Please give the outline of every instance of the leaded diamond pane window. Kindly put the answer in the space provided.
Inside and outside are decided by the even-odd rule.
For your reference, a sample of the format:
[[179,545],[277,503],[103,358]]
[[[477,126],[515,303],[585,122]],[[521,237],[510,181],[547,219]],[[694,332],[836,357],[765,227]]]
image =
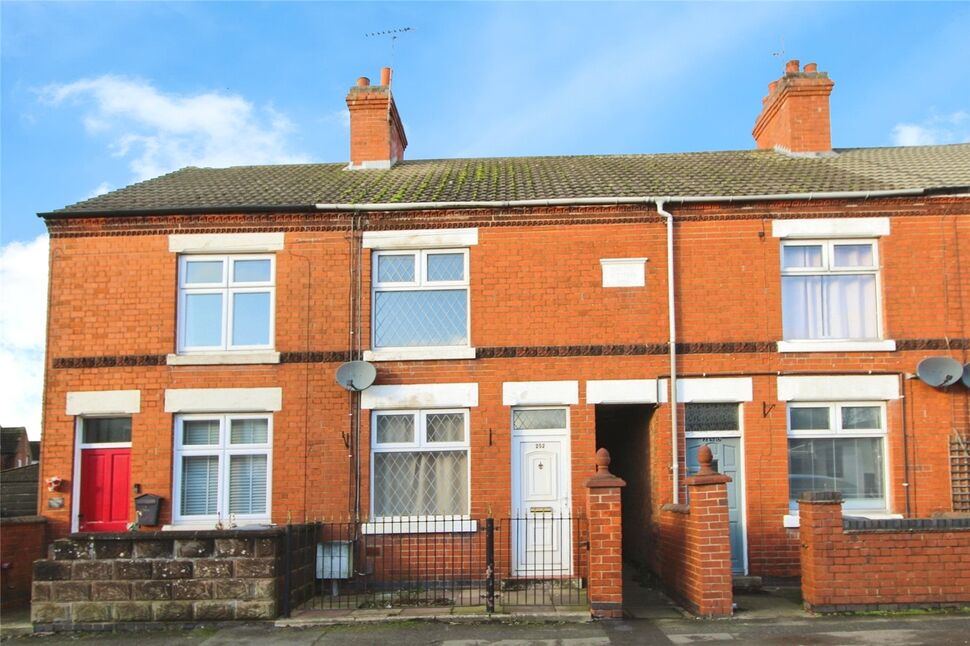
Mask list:
[[374,413],[372,457],[373,478],[372,495],[372,516],[377,517],[467,515],[469,508],[468,482],[469,478],[468,453],[467,410],[429,410],[425,411],[383,411]]
[[685,407],[685,431],[692,432],[735,431],[740,431],[739,414],[739,406],[735,403],[688,403]]
[[467,346],[469,342],[469,297],[467,268],[468,254],[466,250],[447,251],[376,252],[374,256],[373,327],[373,347],[378,348],[431,347],[442,346]]
[[555,429],[565,429],[567,425],[566,409],[517,409],[513,411],[513,429],[518,430]]
[[381,415],[377,417],[377,424],[376,435],[378,443],[402,443],[414,441],[414,415]]
[[462,442],[464,439],[464,422],[465,418],[464,414],[458,413],[450,413],[448,414],[428,414],[427,417],[426,429],[428,442]]

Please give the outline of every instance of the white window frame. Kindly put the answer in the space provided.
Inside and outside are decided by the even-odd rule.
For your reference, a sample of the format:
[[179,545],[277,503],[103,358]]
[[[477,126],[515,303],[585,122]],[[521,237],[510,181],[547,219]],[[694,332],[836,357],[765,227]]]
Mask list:
[[[381,353],[388,355],[388,359],[404,359],[408,353],[413,353],[416,359],[427,358],[474,358],[473,354],[469,357],[459,357],[447,356],[435,357],[436,351],[471,348],[470,260],[468,248],[430,248],[426,249],[408,249],[376,250],[372,252],[371,327],[371,345],[373,349],[372,360],[381,360]],[[457,345],[417,346],[378,346],[377,341],[376,307],[377,294],[384,292],[408,292],[450,290],[464,289],[466,297],[466,314],[465,343]],[[463,281],[429,281],[427,277],[427,260],[429,256],[461,254],[463,258]],[[412,256],[414,260],[414,281],[380,282],[378,268],[380,258],[389,256]]]
[[[886,402],[878,401],[799,401],[787,403],[786,412],[787,437],[786,441],[786,457],[789,453],[787,439],[841,439],[876,438],[881,440],[883,491],[884,504],[880,506],[865,506],[858,503],[843,502],[843,509],[848,512],[887,514],[891,508],[890,471]],[[846,430],[842,429],[842,410],[846,407],[874,407],[880,410],[880,429],[858,429]],[[791,410],[798,408],[829,408],[829,430],[791,430]],[[798,507],[797,501],[791,500],[790,478],[791,474],[789,469],[788,496],[791,513],[797,513]]]
[[[470,519],[471,501],[471,475],[470,414],[467,408],[387,409],[371,411],[370,492],[369,511],[372,522],[365,525],[364,533],[406,533],[475,531],[477,524]],[[467,514],[401,516],[375,516],[375,455],[379,453],[412,453],[433,451],[464,451],[466,455],[467,477],[466,491],[468,498],[466,502]],[[464,442],[427,442],[427,416],[436,414],[462,414],[464,419]],[[415,440],[410,442],[378,443],[377,438],[377,418],[386,415],[408,415],[414,418]]]
[[[895,351],[895,342],[885,340],[882,301],[881,263],[878,238],[846,238],[782,239],[779,256],[781,283],[786,277],[803,276],[825,276],[868,275],[875,276],[875,315],[876,337],[848,338],[823,336],[815,338],[793,338],[785,337],[784,324],[782,332],[784,339],[777,345],[780,352],[839,351]],[[872,264],[865,267],[838,267],[833,265],[835,256],[834,249],[838,245],[869,245],[872,250]],[[785,249],[792,247],[821,247],[821,267],[798,267],[786,268],[784,264]],[[822,320],[823,326],[828,324],[827,313]],[[782,319],[784,319],[784,302],[782,297]]]
[[[272,350],[275,346],[276,264],[275,254],[186,254],[178,256],[178,304],[177,347],[179,355],[249,352],[261,350]],[[240,293],[264,293],[269,292],[269,327],[267,344],[232,345],[231,340],[233,318],[232,295]],[[222,294],[221,344],[213,346],[185,346],[186,327],[187,297],[196,294]],[[268,260],[270,264],[270,277],[268,281],[236,283],[232,280],[233,263],[238,260]],[[187,264],[193,261],[213,262],[222,261],[222,280],[218,283],[202,283],[186,284]]]
[[[176,414],[174,430],[173,476],[172,497],[172,525],[199,525],[211,527],[221,522],[227,526],[263,523],[270,524],[272,514],[273,414],[232,413],[228,414],[214,413]],[[229,458],[236,455],[265,455],[267,459],[266,512],[261,514],[229,514]],[[212,515],[181,515],[182,474],[182,458],[191,456],[215,456],[219,458],[218,475],[217,514]],[[230,444],[230,433],[231,421],[239,419],[267,419],[267,442],[256,444]],[[219,444],[183,446],[183,422],[192,420],[219,420]]]

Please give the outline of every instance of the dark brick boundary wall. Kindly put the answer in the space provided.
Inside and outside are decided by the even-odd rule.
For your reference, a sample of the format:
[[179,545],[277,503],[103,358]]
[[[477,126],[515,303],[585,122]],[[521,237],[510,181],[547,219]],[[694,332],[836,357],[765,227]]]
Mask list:
[[278,601],[282,586],[284,528],[255,530],[177,531],[134,533],[78,534],[54,542],[49,549],[49,558],[34,562],[31,616],[35,631],[102,630],[116,623],[139,622],[199,622],[272,619],[278,616]]
[[802,593],[806,609],[821,612],[970,606],[970,518],[885,520],[843,519],[840,494],[833,492],[808,492],[799,500],[800,516]]
[[704,617],[728,617],[733,613],[733,599],[727,485],[731,478],[713,471],[711,451],[704,445],[699,452],[701,472],[686,479],[689,504],[662,505],[660,516],[660,558],[656,563],[656,573],[674,598],[693,614]]
[[43,557],[47,546],[47,518],[39,516],[20,516],[18,517],[0,518],[0,571],[1,600],[0,607],[5,608],[24,607],[29,605],[32,574],[32,564],[35,560]]

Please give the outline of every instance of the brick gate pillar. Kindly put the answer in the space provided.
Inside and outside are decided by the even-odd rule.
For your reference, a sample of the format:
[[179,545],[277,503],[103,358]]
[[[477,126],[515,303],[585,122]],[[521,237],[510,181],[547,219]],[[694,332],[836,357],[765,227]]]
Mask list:
[[731,477],[718,473],[713,467],[713,456],[710,448],[705,444],[698,451],[699,472],[686,479],[689,503],[689,510],[687,540],[689,544],[688,551],[696,562],[691,569],[695,575],[688,597],[694,606],[693,611],[702,617],[723,617],[732,615],[733,601],[729,514],[727,502],[727,483],[731,482]]
[[588,596],[592,616],[596,618],[622,618],[623,608],[621,490],[626,484],[624,480],[612,474],[608,468],[611,461],[609,452],[603,447],[596,452],[596,474],[587,480],[587,504],[589,527],[589,569]]

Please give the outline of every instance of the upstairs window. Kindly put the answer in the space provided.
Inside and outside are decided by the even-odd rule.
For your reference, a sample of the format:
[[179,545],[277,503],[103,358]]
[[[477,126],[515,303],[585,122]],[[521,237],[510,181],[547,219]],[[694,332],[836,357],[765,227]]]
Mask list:
[[469,346],[469,303],[468,250],[448,250],[416,251],[376,251],[373,256],[373,348],[394,348]]
[[783,333],[785,340],[875,340],[881,338],[879,294],[879,266],[877,252],[878,246],[874,240],[815,241],[814,240],[784,241],[782,248],[782,289]]
[[179,319],[178,346],[180,352],[209,352],[268,349],[273,347],[274,329],[275,257],[271,255],[192,255],[179,257]]

